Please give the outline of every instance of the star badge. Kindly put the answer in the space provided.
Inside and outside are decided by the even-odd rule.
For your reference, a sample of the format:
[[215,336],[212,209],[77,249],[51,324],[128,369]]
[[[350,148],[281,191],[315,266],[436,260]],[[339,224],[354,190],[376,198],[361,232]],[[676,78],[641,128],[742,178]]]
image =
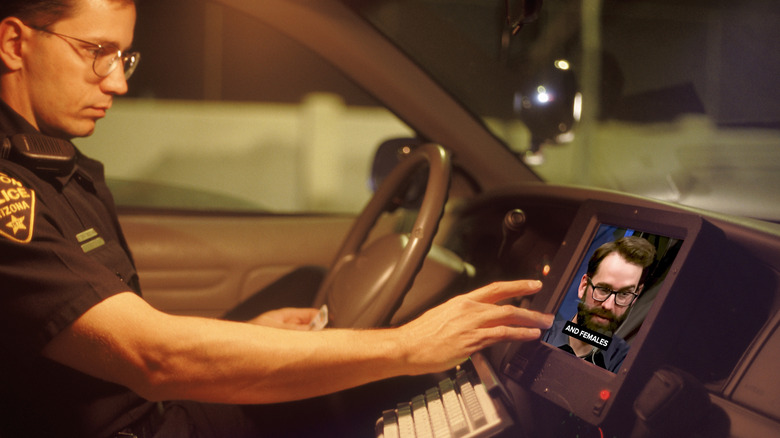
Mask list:
[[4,173],[0,172],[0,236],[4,237],[16,242],[23,243],[28,243],[32,240],[35,212],[35,195],[34,191],[28,188],[18,180]]
[[6,226],[12,229],[15,236],[19,230],[26,230],[27,228],[24,222],[24,217],[17,217],[11,214],[11,219]]

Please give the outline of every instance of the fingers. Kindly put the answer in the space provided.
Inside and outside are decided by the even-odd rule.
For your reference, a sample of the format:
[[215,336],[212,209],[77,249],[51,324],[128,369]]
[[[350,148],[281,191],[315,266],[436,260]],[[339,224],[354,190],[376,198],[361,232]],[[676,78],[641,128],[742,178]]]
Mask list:
[[404,335],[404,339],[415,339],[420,341],[409,349],[410,363],[416,364],[422,372],[430,372],[444,369],[476,351],[481,350],[499,342],[522,342],[537,339],[541,336],[542,330],[549,328],[555,316],[507,304],[503,305],[496,303],[505,299],[533,294],[541,290],[541,282],[532,280],[519,280],[494,283],[451,299],[445,303],[430,310],[415,320],[399,328],[407,331],[412,335]]
[[520,280],[516,281],[493,283],[464,296],[473,302],[473,306],[471,310],[473,316],[479,320],[477,323],[482,335],[493,341],[508,340],[515,340],[520,341],[534,339],[539,337],[542,329],[547,329],[553,324],[554,315],[517,307],[512,305],[496,305],[492,303],[508,298],[536,293],[541,287],[541,282],[532,280]]
[[500,312],[505,314],[492,319],[488,319],[474,331],[476,342],[474,352],[500,342],[525,342],[540,338],[543,330],[549,328],[552,324],[554,316],[524,309],[515,308],[511,306],[503,306]]
[[485,327],[507,326],[514,327],[521,327],[547,329],[552,325],[554,317],[553,315],[516,307],[509,305],[496,307],[492,310],[495,315],[488,315],[486,321],[482,326]]
[[542,330],[538,328],[499,326],[495,327],[482,329],[480,345],[476,350],[477,351],[499,342],[511,341],[516,342],[523,342],[537,339],[541,336]]
[[[534,280],[516,280],[518,281],[498,282],[490,284],[471,292],[455,297],[445,304],[446,308],[440,318],[451,319],[453,315],[459,315],[458,320],[465,327],[486,328],[504,325],[509,326],[520,326],[545,329],[550,327],[553,321],[553,315],[545,314],[535,311],[510,305],[498,305],[494,303],[509,298],[528,295],[538,292],[541,287],[541,282]],[[432,315],[440,313],[433,309]]]
[[259,325],[263,325],[271,327],[305,330],[309,330],[309,324],[318,313],[318,309],[308,308],[282,308],[265,312],[258,316],[247,322]]
[[286,316],[288,320],[302,323],[307,324],[317,315],[319,309],[311,308],[285,308],[281,309],[287,312]]
[[497,282],[484,286],[470,293],[466,294],[470,299],[485,303],[495,303],[505,299],[534,294],[540,290],[542,286],[542,282],[537,280],[514,280],[516,281]]

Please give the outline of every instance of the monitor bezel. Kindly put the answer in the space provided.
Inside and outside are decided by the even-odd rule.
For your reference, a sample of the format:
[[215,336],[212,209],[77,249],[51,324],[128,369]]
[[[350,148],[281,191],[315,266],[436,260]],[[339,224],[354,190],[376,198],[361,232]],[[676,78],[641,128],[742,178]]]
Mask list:
[[[647,338],[653,331],[653,324],[664,305],[700,233],[703,221],[701,216],[686,211],[625,205],[604,201],[588,200],[583,203],[550,266],[550,272],[544,279],[544,286],[527,307],[555,315],[561,306],[600,226],[610,225],[682,240],[680,249],[659,289],[657,294],[632,343],[631,349],[617,374],[598,367],[542,341],[535,341],[510,348],[503,357],[501,368],[505,375],[538,396],[542,397],[594,425],[599,424],[613,409],[617,400],[624,404],[641,388],[640,384],[625,385],[627,381],[642,379],[659,363],[651,357],[654,351],[644,351]],[[674,327],[663,327],[663,333]],[[647,350],[657,350],[651,345]],[[643,366],[633,366],[639,362]]]

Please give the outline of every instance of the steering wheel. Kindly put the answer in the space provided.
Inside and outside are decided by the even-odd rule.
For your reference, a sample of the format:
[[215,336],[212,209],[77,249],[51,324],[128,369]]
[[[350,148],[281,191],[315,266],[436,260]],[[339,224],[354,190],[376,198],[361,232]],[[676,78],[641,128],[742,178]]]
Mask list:
[[[451,157],[449,152],[439,145],[427,143],[417,148],[400,162],[387,177],[355,221],[321,286],[317,293],[314,304],[317,308],[327,303],[329,314],[329,326],[338,327],[369,328],[386,325],[403,300],[422,264],[430,248],[445,206],[450,182],[451,166]],[[410,177],[424,165],[428,166],[429,172],[423,201],[411,232],[407,234],[389,234],[374,240],[364,248],[364,243],[379,217],[392,205],[394,198],[407,184]]]

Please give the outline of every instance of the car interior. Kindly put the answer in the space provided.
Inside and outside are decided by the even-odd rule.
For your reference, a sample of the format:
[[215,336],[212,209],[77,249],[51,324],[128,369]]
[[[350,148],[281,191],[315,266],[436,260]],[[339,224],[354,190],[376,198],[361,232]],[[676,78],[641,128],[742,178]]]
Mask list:
[[[283,306],[328,306],[328,327],[373,328],[400,325],[449,298],[497,280],[542,279],[541,293],[509,304],[561,315],[572,306],[572,288],[597,243],[627,235],[645,236],[657,250],[647,283],[618,334],[630,344],[629,354],[616,374],[541,341],[498,345],[477,353],[457,368],[442,374],[394,379],[317,400],[282,406],[292,419],[328,406],[356,436],[663,437],[667,436],[768,437],[780,434],[780,383],[773,377],[780,350],[780,218],[772,213],[778,205],[776,178],[757,172],[763,191],[757,209],[736,214],[625,190],[642,181],[604,188],[594,179],[553,182],[530,164],[528,157],[556,158],[565,146],[549,145],[561,129],[522,131],[527,150],[514,151],[458,98],[380,32],[372,16],[397,24],[400,35],[428,16],[419,10],[454,8],[479,2],[386,2],[319,0],[220,0],[199,3],[191,12],[198,27],[236,19],[236,27],[219,27],[220,43],[272,65],[282,59],[247,46],[270,41],[292,54],[291,40],[349,77],[348,87],[337,80],[322,86],[350,90],[336,104],[322,95],[295,111],[275,96],[272,110],[289,118],[265,119],[255,127],[249,116],[265,110],[234,102],[271,82],[266,76],[239,76],[241,59],[223,61],[222,70],[186,58],[164,69],[197,69],[199,99],[193,99],[159,71],[138,69],[138,91],[111,116],[94,136],[77,145],[119,172],[113,184],[121,221],[138,269],[145,298],[156,308],[175,314],[223,317],[250,298],[263,310]],[[551,1],[498,1],[491,11],[508,12],[509,34],[528,30]],[[170,3],[144,2],[138,20],[150,19],[150,34],[159,26],[197,26],[186,20],[160,23]],[[373,135],[331,115],[347,118],[354,107],[365,109]],[[614,171],[639,174],[656,152],[630,152],[640,163]],[[579,150],[565,161],[576,174],[589,153]],[[673,172],[644,185],[652,190],[678,176]],[[207,38],[196,49],[202,57],[215,56]],[[442,36],[451,23],[428,21],[427,25]],[[219,92],[209,89],[209,74],[226,83]],[[286,148],[281,132],[295,133],[295,148]],[[447,74],[466,76],[470,70],[448,65]],[[167,136],[162,125],[181,126],[181,132]],[[472,82],[473,92],[491,91],[489,85]],[[716,202],[718,197],[703,189],[702,202]],[[653,15],[635,1],[631,13]],[[255,155],[265,166],[241,166]],[[100,149],[108,138],[121,153]],[[203,100],[207,111],[196,115],[195,100]],[[180,42],[159,42],[165,54]],[[145,101],[155,93],[172,103]],[[329,166],[336,176],[317,178]],[[288,78],[312,63],[299,63]],[[715,152],[696,161],[719,160]],[[718,161],[721,178],[730,169]],[[312,152],[297,150],[302,143],[313,147]],[[144,61],[163,60],[144,52]],[[702,174],[685,179],[692,187]],[[138,46],[146,43],[139,26]],[[183,168],[193,163],[190,180]],[[501,131],[511,138],[513,124]],[[242,143],[264,145],[255,151]],[[776,145],[776,136],[760,144]],[[433,43],[421,52],[439,50]],[[345,407],[364,405],[357,413]],[[287,167],[300,160],[304,168]],[[190,112],[190,120],[176,118]]]

